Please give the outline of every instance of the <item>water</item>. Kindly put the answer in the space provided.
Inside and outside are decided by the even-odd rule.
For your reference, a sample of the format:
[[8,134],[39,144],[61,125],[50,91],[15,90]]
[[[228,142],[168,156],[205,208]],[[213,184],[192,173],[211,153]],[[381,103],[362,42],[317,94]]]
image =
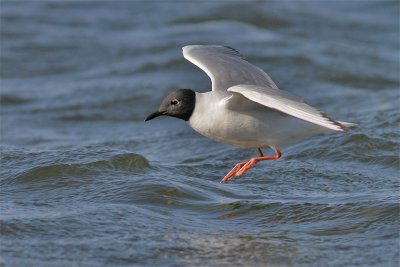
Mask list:
[[[83,2],[1,1],[1,264],[5,266],[327,266],[399,266],[399,98],[399,4],[395,1],[286,2],[274,1],[234,2],[230,1],[190,2]],[[249,158],[257,153],[212,142],[194,132],[182,121],[164,117],[144,124],[145,116],[154,111],[165,94],[176,88],[193,88],[200,91],[210,88],[209,78],[193,65],[183,59],[180,48],[188,44],[220,44],[234,46],[250,61],[268,72],[280,88],[301,96],[337,119],[358,123],[359,127],[346,134],[335,133],[319,136],[283,150],[283,159],[258,164],[244,175],[227,184],[219,184],[220,179],[238,162]]]

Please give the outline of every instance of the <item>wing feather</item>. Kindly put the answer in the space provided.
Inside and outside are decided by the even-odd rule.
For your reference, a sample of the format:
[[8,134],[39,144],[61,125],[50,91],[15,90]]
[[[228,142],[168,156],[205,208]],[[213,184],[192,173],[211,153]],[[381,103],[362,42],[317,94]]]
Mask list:
[[268,88],[279,89],[268,75],[262,70],[246,61],[242,55],[236,50],[230,47],[206,45],[190,45],[182,48],[184,57],[204,71],[210,78],[212,82],[212,91],[225,91],[232,86],[240,84],[249,84],[270,87]]
[[266,107],[271,108],[295,117],[336,131],[345,131],[346,129],[343,124],[329,117],[329,116],[315,108],[307,104],[300,98],[281,90],[277,90],[265,87],[249,85],[239,85],[231,87],[226,91],[239,94],[250,100]]

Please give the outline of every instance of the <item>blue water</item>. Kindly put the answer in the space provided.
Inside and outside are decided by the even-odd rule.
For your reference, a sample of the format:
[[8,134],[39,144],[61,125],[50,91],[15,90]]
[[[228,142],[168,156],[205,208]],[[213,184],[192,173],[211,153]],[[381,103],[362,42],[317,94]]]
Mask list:
[[[0,248],[0,266],[399,266],[400,86],[399,39],[399,3],[394,1],[220,1],[88,2],[0,1],[1,82],[0,103],[1,142],[0,199]],[[208,91],[211,83],[206,75],[182,57],[181,47],[188,44],[220,44],[235,47],[251,62],[268,72],[279,88],[303,97],[306,101],[338,119],[360,124],[346,134],[334,133],[317,136],[282,151],[283,157],[279,160],[259,163],[244,175],[226,184],[219,184],[220,179],[237,163],[256,155],[257,151],[240,149],[213,142],[196,133],[182,121],[171,118],[162,118],[146,123],[142,120],[156,109],[161,99],[175,88],[191,88],[197,91]]]

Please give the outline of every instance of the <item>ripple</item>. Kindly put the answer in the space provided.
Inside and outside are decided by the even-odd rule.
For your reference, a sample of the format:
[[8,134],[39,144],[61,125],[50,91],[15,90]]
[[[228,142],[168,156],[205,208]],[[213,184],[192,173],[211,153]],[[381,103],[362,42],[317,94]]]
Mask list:
[[251,201],[238,201],[228,204],[214,206],[211,210],[219,210],[224,212],[219,219],[226,219],[234,217],[242,217],[248,219],[251,217],[261,218],[262,222],[267,222],[270,224],[286,224],[290,223],[301,224],[314,222],[323,224],[324,221],[337,220],[343,220],[356,222],[365,221],[371,223],[375,222],[380,223],[384,222],[388,224],[394,224],[398,221],[399,209],[398,205],[394,203],[379,202],[375,203],[363,202],[352,202],[341,204],[307,203],[276,202],[266,203]]
[[382,90],[388,88],[399,88],[400,84],[398,80],[394,80],[386,77],[379,76],[373,77],[369,77],[364,75],[346,74],[331,76],[327,78],[328,81],[342,85],[347,85],[356,88],[371,90]]
[[28,103],[32,100],[29,99],[20,97],[11,95],[1,95],[0,98],[0,104],[3,105],[20,105]]
[[[86,181],[82,178],[100,174],[106,171],[126,171],[131,172],[140,171],[150,167],[148,160],[144,157],[138,154],[132,153],[127,154],[117,155],[108,160],[102,160],[79,164],[68,164],[62,163],[36,167],[30,169],[13,177],[2,180],[0,184],[26,184],[40,182],[38,181],[45,182],[50,186],[65,186],[84,183],[82,182]],[[55,179],[58,178],[62,178],[64,177],[74,177],[74,179]]]
[[317,158],[323,158],[332,160],[338,162],[343,161],[352,162],[357,161],[363,163],[374,164],[381,165],[385,167],[397,168],[400,164],[400,160],[398,156],[398,152],[400,148],[400,144],[396,142],[380,136],[374,136],[363,133],[355,133],[341,136],[338,140],[336,136],[325,136],[320,139],[310,140],[310,144],[313,143],[313,145],[309,145],[301,151],[291,155],[284,157],[289,160],[294,159]]
[[[249,6],[249,5],[238,3],[234,3],[233,5],[225,6],[222,8],[218,8],[214,9],[206,15],[185,17],[180,19],[175,20],[175,23],[199,23],[207,21],[215,21],[224,20],[228,17],[235,17],[237,21],[258,27],[263,28],[285,28],[291,26],[290,20],[285,19],[281,17],[277,17],[274,13],[269,10],[263,10],[261,5],[257,5],[257,3],[253,3],[254,5]],[[237,13],[237,9],[241,9],[242,8],[246,9],[248,12]]]

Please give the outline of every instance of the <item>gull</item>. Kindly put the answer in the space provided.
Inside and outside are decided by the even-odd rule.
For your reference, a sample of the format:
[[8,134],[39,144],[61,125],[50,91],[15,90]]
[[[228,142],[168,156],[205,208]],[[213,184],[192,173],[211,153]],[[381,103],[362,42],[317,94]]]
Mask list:
[[[231,47],[214,45],[189,45],[182,48],[184,57],[201,69],[208,75],[212,83],[212,90],[204,93],[196,92],[190,89],[179,89],[172,92],[164,98],[157,111],[149,115],[144,121],[148,121],[162,115],[174,117],[184,120],[196,131],[206,137],[215,141],[243,148],[253,148],[258,150],[258,156],[236,164],[231,171],[224,176],[220,183],[226,182],[234,177],[242,175],[257,162],[282,158],[281,149],[321,133],[331,131],[343,132],[355,124],[335,120],[326,114],[305,103],[301,98],[279,89],[269,76],[262,70],[248,62],[238,51]],[[261,148],[269,148],[275,151],[273,155],[264,155]]]

